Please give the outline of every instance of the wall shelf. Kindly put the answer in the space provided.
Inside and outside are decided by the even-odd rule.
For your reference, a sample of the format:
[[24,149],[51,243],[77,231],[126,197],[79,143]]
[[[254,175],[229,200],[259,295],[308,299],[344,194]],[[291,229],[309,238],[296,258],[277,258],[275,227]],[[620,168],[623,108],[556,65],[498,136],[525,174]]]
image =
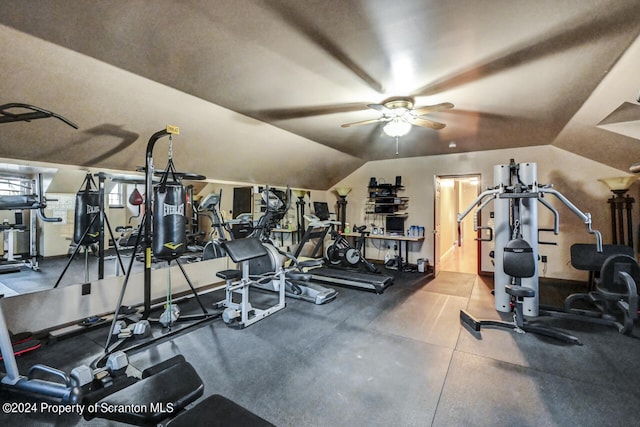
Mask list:
[[368,187],[369,193],[366,210],[367,215],[368,214],[401,215],[399,211],[404,210],[408,208],[409,198],[402,196],[398,196],[399,191],[404,190],[404,186],[400,185],[386,184],[380,184],[378,185]]

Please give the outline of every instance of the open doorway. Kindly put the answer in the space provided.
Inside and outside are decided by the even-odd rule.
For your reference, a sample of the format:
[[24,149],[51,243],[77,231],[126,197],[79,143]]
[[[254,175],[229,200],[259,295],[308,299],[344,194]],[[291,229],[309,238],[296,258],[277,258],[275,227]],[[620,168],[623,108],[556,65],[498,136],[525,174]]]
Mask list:
[[461,224],[457,224],[457,214],[463,211],[472,204],[479,194],[480,175],[441,176],[436,176],[435,226],[436,234],[435,243],[436,269],[440,271],[449,271],[478,274],[479,246],[472,220],[464,220]]

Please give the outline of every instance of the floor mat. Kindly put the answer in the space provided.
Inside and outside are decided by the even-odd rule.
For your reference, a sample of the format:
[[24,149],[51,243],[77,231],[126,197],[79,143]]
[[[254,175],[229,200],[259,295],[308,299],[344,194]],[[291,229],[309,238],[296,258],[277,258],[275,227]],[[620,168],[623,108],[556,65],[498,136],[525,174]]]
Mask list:
[[3,295],[4,297],[8,297],[16,295],[18,295],[18,293],[1,282],[0,283],[0,295]]

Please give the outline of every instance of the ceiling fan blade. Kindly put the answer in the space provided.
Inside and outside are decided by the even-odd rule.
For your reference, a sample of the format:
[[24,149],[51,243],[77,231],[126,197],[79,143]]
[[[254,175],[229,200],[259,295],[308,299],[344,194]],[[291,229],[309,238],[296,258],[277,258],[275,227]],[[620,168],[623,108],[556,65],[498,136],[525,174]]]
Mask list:
[[349,112],[364,111],[365,109],[362,102],[352,103],[326,105],[306,106],[298,106],[283,108],[247,111],[245,114],[262,121],[279,120],[286,120],[303,118]]
[[392,111],[383,105],[381,104],[368,104],[367,107],[373,109],[382,113],[385,115],[391,115],[392,113]]
[[443,111],[443,110],[452,109],[455,105],[449,102],[445,102],[443,103],[417,108],[412,111],[416,116],[418,116],[432,112]]
[[414,91],[413,96],[426,96],[436,94],[453,89],[468,83],[477,81],[507,70],[556,54],[571,50],[590,42],[596,33],[601,38],[608,37],[613,31],[620,35],[624,28],[629,28],[637,26],[635,5],[629,7],[630,3],[621,8],[609,8],[608,13],[595,15],[590,19],[586,20],[582,17],[566,23],[557,31],[551,32],[543,40],[529,40],[527,44],[515,45],[498,55],[486,59],[458,72],[430,83]]
[[416,117],[409,117],[411,118],[407,118],[407,121],[412,124],[418,126],[430,128],[438,130],[444,128],[446,125],[442,123],[432,121],[424,118]]
[[369,124],[380,122],[388,121],[392,119],[383,117],[381,118],[373,119],[356,122],[343,124],[340,126],[344,128],[355,126]]

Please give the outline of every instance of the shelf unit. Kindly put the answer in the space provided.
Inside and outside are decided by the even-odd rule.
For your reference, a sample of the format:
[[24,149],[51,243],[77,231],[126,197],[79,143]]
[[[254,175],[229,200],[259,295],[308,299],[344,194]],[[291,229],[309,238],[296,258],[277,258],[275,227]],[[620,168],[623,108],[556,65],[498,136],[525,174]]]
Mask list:
[[371,214],[391,215],[400,216],[407,216],[407,213],[402,211],[408,209],[409,198],[397,195],[399,191],[404,190],[404,186],[400,185],[386,184],[378,184],[377,186],[368,186],[369,196],[367,200],[366,213]]

